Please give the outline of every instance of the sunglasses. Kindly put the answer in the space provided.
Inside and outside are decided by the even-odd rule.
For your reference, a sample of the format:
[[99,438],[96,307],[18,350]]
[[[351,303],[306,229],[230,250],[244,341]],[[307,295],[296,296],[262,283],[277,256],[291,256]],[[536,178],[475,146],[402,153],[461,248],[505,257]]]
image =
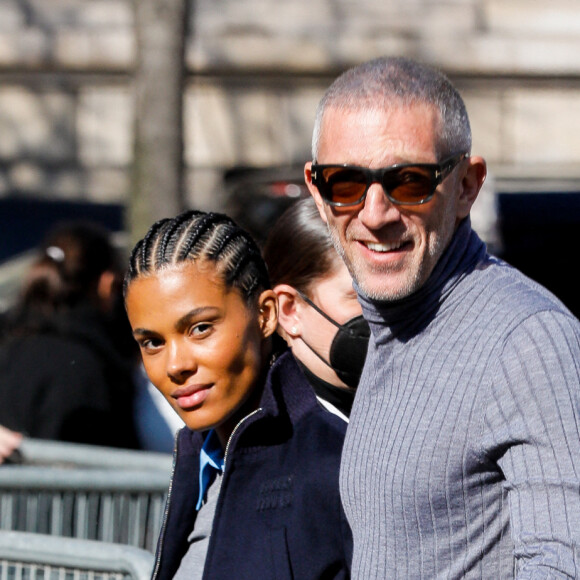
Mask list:
[[329,205],[343,207],[354,206],[363,202],[372,183],[380,183],[387,197],[392,203],[402,205],[417,205],[427,203],[434,195],[437,187],[453,170],[462,160],[468,157],[468,153],[461,153],[450,157],[439,164],[397,164],[385,168],[373,169],[346,164],[342,165],[332,164],[312,164],[311,169],[312,182],[317,188],[324,201]]

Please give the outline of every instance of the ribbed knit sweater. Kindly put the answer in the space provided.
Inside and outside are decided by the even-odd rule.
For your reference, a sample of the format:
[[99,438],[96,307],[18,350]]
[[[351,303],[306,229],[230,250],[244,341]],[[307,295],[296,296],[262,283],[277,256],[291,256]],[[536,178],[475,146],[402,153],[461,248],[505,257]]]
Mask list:
[[341,470],[341,494],[354,539],[353,578],[361,580],[432,579],[580,578],[580,324],[552,294],[503,262],[489,255],[467,220],[463,221],[426,285],[408,299],[390,303],[373,301],[358,293],[372,332],[366,364],[354,403],[344,448]]

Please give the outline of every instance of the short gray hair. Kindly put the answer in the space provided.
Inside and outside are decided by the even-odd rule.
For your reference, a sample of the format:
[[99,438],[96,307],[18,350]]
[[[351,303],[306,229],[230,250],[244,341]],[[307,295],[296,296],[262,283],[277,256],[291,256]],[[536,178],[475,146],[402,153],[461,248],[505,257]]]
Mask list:
[[318,151],[324,114],[330,108],[349,110],[374,110],[378,108],[389,108],[393,103],[408,106],[414,104],[426,104],[434,107],[440,112],[441,127],[437,149],[441,157],[460,152],[471,152],[471,130],[468,116],[464,102],[458,91],[444,74],[436,69],[408,58],[400,57],[381,57],[361,64],[344,72],[329,87],[318,105],[313,132],[312,147],[312,157],[315,162],[318,156]]

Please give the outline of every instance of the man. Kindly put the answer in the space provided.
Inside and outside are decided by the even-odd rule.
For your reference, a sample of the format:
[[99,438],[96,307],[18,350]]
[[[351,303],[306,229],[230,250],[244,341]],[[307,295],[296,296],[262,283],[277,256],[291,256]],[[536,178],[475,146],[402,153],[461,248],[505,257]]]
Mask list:
[[305,180],[350,271],[372,333],[367,360],[353,408],[341,465],[341,495],[354,536],[353,578],[362,579],[470,578],[503,579],[576,578],[580,573],[580,324],[552,294],[491,255],[470,226],[469,213],[486,175],[485,160],[470,154],[471,132],[463,100],[444,75],[409,59],[385,58],[371,61],[344,73],[330,86],[319,106],[313,137],[313,162],[305,164]]

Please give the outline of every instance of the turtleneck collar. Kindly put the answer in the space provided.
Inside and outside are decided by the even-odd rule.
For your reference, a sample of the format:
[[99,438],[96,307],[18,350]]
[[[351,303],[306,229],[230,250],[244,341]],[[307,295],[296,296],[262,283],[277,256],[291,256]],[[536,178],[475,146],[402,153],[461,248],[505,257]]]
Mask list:
[[341,412],[348,417],[350,414],[354,400],[356,389],[345,387],[340,387],[327,382],[316,375],[300,361],[297,358],[296,361],[312,387],[317,396],[329,402]]
[[471,228],[470,219],[466,218],[459,225],[448,247],[440,258],[426,283],[417,291],[404,299],[393,301],[374,300],[365,295],[356,283],[354,285],[363,309],[363,313],[370,325],[374,335],[384,332],[386,326],[394,334],[402,338],[409,338],[426,326],[444,302],[453,289],[465,275],[474,269],[486,256],[486,246]]

